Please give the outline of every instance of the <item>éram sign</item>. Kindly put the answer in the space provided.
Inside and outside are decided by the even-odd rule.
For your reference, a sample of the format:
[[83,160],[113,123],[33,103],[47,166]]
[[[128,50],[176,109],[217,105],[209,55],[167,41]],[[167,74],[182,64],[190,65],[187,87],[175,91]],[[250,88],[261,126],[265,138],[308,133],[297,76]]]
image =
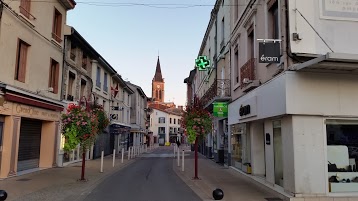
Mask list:
[[276,42],[259,42],[259,63],[280,63],[280,42]]

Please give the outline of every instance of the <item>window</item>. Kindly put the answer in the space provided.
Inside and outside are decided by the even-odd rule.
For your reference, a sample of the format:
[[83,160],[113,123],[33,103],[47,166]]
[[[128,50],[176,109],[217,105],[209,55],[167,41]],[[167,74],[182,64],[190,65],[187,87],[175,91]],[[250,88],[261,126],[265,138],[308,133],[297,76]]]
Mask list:
[[58,89],[59,75],[59,63],[56,61],[52,59],[51,60],[50,68],[49,81],[49,87],[52,87],[53,89],[53,93],[56,94],[58,93]]
[[158,127],[158,134],[165,134],[165,127]]
[[179,118],[178,120],[178,124],[180,125],[181,124],[181,120]]
[[177,128],[174,128],[174,134],[178,133],[177,132]]
[[170,123],[169,121],[170,125],[172,122],[172,118],[170,118]]
[[54,16],[53,23],[52,38],[53,38],[59,43],[63,42],[62,41],[61,36],[62,20],[62,15],[55,7]]
[[15,79],[21,82],[25,82],[26,72],[27,55],[29,46],[28,44],[21,40],[19,40],[17,52],[17,57],[15,73]]
[[99,89],[101,86],[101,78],[100,80],[101,71],[100,67],[97,67],[96,81],[96,85]]
[[254,43],[255,45],[254,36],[254,31],[253,26],[251,26],[248,31],[248,49],[247,51],[249,55],[248,54],[248,59],[255,58],[254,55],[255,55],[254,48],[255,50],[255,46]]
[[104,111],[106,108],[106,102],[107,101],[103,100],[103,105]]
[[82,61],[82,67],[83,69],[87,69],[88,58],[87,55],[83,54]]
[[221,49],[224,45],[225,41],[225,21],[223,17],[221,24],[221,32],[222,36],[221,37],[221,42],[220,47]]
[[269,25],[268,28],[269,38],[274,39],[279,39],[279,26],[278,9],[278,1],[276,0],[271,0],[268,4],[269,11],[268,12],[268,21]]
[[75,44],[71,43],[70,58],[72,61],[76,61],[76,49],[77,49]]
[[81,97],[85,96],[85,98],[87,94],[86,93],[86,81],[82,79],[81,80],[81,86],[80,97]]
[[67,94],[67,100],[69,101],[73,101],[74,99],[73,95],[74,96],[73,90],[76,77],[76,75],[74,73],[70,72],[69,73],[68,87]]
[[104,73],[104,81],[103,90],[106,92],[108,92],[107,79],[108,75],[107,77],[107,73]]
[[165,117],[159,117],[158,120],[159,123],[165,123]]
[[162,91],[159,91],[159,99],[162,100]]
[[239,83],[239,67],[240,69],[239,64],[239,60],[238,47],[236,47],[235,50],[234,66],[235,76],[235,84]]
[[176,124],[176,119],[174,119],[174,124]]
[[30,18],[31,14],[30,13],[31,1],[29,0],[21,0],[20,7],[20,13],[25,16],[25,17]]

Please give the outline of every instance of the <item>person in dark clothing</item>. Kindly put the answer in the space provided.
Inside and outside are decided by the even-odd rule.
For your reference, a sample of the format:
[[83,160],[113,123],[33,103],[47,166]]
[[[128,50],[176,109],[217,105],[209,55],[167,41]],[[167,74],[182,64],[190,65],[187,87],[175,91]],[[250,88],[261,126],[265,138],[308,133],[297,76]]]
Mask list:
[[181,145],[181,144],[179,140],[177,138],[176,143],[178,147]]

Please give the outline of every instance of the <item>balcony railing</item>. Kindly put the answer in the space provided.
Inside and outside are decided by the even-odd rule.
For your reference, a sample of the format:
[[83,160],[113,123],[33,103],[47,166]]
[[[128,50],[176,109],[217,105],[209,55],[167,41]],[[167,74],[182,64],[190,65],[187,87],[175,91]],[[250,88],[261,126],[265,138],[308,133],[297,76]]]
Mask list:
[[250,84],[250,81],[254,81],[256,77],[256,58],[250,58],[240,69],[240,87],[243,88]]
[[231,95],[230,83],[230,79],[216,79],[213,84],[212,84],[208,90],[201,99],[202,103],[205,105],[206,105],[215,98],[217,98],[230,97]]

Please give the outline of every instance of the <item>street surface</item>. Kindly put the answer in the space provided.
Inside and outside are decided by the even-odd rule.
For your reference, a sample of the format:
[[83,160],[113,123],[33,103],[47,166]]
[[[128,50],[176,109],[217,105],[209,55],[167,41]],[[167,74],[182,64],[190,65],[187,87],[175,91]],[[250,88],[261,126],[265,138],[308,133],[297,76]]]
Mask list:
[[176,174],[173,169],[173,147],[161,147],[149,154],[142,154],[139,160],[127,167],[114,174],[105,180],[86,197],[85,201],[134,201],[197,201],[201,200]]

